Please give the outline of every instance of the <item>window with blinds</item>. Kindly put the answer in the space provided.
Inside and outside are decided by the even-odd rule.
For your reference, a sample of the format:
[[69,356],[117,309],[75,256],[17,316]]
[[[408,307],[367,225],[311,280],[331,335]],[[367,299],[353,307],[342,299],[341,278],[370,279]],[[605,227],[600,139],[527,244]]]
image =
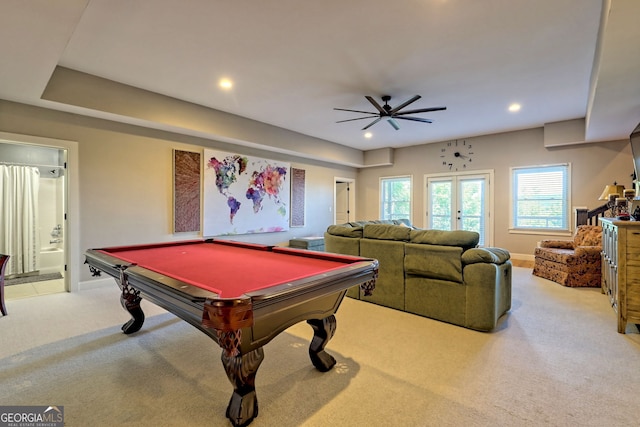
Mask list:
[[568,231],[570,228],[570,185],[569,181],[570,173],[570,164],[512,168],[512,229]]

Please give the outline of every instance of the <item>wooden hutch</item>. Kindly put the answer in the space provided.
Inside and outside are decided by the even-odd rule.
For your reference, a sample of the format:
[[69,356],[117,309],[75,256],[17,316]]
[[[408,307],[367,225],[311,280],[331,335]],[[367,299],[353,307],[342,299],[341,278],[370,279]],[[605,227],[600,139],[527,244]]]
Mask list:
[[611,218],[598,218],[603,228],[602,241],[602,290],[609,298],[618,318],[618,333],[625,333],[627,322],[640,323],[640,221],[622,221]]

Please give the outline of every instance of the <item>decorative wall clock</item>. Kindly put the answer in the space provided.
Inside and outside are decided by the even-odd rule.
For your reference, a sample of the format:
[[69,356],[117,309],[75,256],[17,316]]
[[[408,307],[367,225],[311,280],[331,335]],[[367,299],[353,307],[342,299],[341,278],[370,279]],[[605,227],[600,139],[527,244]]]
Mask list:
[[449,171],[459,171],[466,170],[471,165],[473,153],[471,144],[466,142],[466,140],[460,141],[457,140],[444,143],[440,151],[440,157],[442,161],[442,166]]

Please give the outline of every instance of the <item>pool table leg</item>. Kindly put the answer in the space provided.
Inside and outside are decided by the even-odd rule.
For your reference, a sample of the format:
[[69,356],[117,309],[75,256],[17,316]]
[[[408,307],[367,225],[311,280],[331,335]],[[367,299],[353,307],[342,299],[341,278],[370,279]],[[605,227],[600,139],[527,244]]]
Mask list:
[[255,389],[255,379],[256,373],[264,358],[264,351],[261,347],[243,355],[234,354],[227,351],[223,350],[221,359],[229,380],[234,388],[229,404],[226,411],[226,415],[234,426],[239,427],[248,425],[258,414],[258,404]]
[[145,317],[144,313],[140,306],[141,297],[139,296],[140,292],[130,286],[127,281],[126,274],[124,273],[125,269],[121,269],[120,280],[119,280],[122,290],[120,299],[122,307],[133,317],[127,322],[121,328],[125,334],[130,334],[139,331],[144,323]]
[[306,321],[314,329],[314,335],[309,348],[309,353],[312,363],[319,371],[324,372],[328,371],[336,364],[336,360],[323,349],[335,333],[337,323],[334,315],[331,315],[323,319],[313,319]]

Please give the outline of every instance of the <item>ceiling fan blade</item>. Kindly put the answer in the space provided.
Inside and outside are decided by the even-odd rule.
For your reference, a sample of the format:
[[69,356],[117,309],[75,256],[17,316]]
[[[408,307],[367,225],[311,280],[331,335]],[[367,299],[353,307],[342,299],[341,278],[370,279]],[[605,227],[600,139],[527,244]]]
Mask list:
[[433,121],[429,119],[426,119],[414,117],[409,117],[397,116],[398,115],[394,116],[394,119],[398,119],[414,121],[425,123],[433,123]]
[[373,115],[377,115],[377,113],[373,112],[362,111],[358,110],[345,109],[339,108],[334,108],[334,110],[335,110],[360,113]]
[[382,117],[378,117],[377,119],[372,122],[368,125],[363,128],[362,130],[365,130],[372,126],[378,122],[382,119]]
[[372,115],[374,116],[369,116],[356,118],[343,120],[337,121],[335,122],[337,123],[341,123],[358,120],[374,118],[378,117],[378,115]]
[[392,115],[394,114],[405,107],[421,98],[421,96],[419,95],[415,95],[414,97],[390,110],[389,114]]
[[405,111],[394,114],[396,116],[401,115],[412,114],[428,112],[446,110],[446,107],[433,107],[431,108],[427,108],[412,110]]
[[392,118],[391,117],[387,119],[388,123],[396,130],[399,130],[400,128],[400,127],[396,121]]
[[366,99],[383,115],[388,115],[387,111],[382,108],[377,102],[377,101],[370,96],[365,96]]

